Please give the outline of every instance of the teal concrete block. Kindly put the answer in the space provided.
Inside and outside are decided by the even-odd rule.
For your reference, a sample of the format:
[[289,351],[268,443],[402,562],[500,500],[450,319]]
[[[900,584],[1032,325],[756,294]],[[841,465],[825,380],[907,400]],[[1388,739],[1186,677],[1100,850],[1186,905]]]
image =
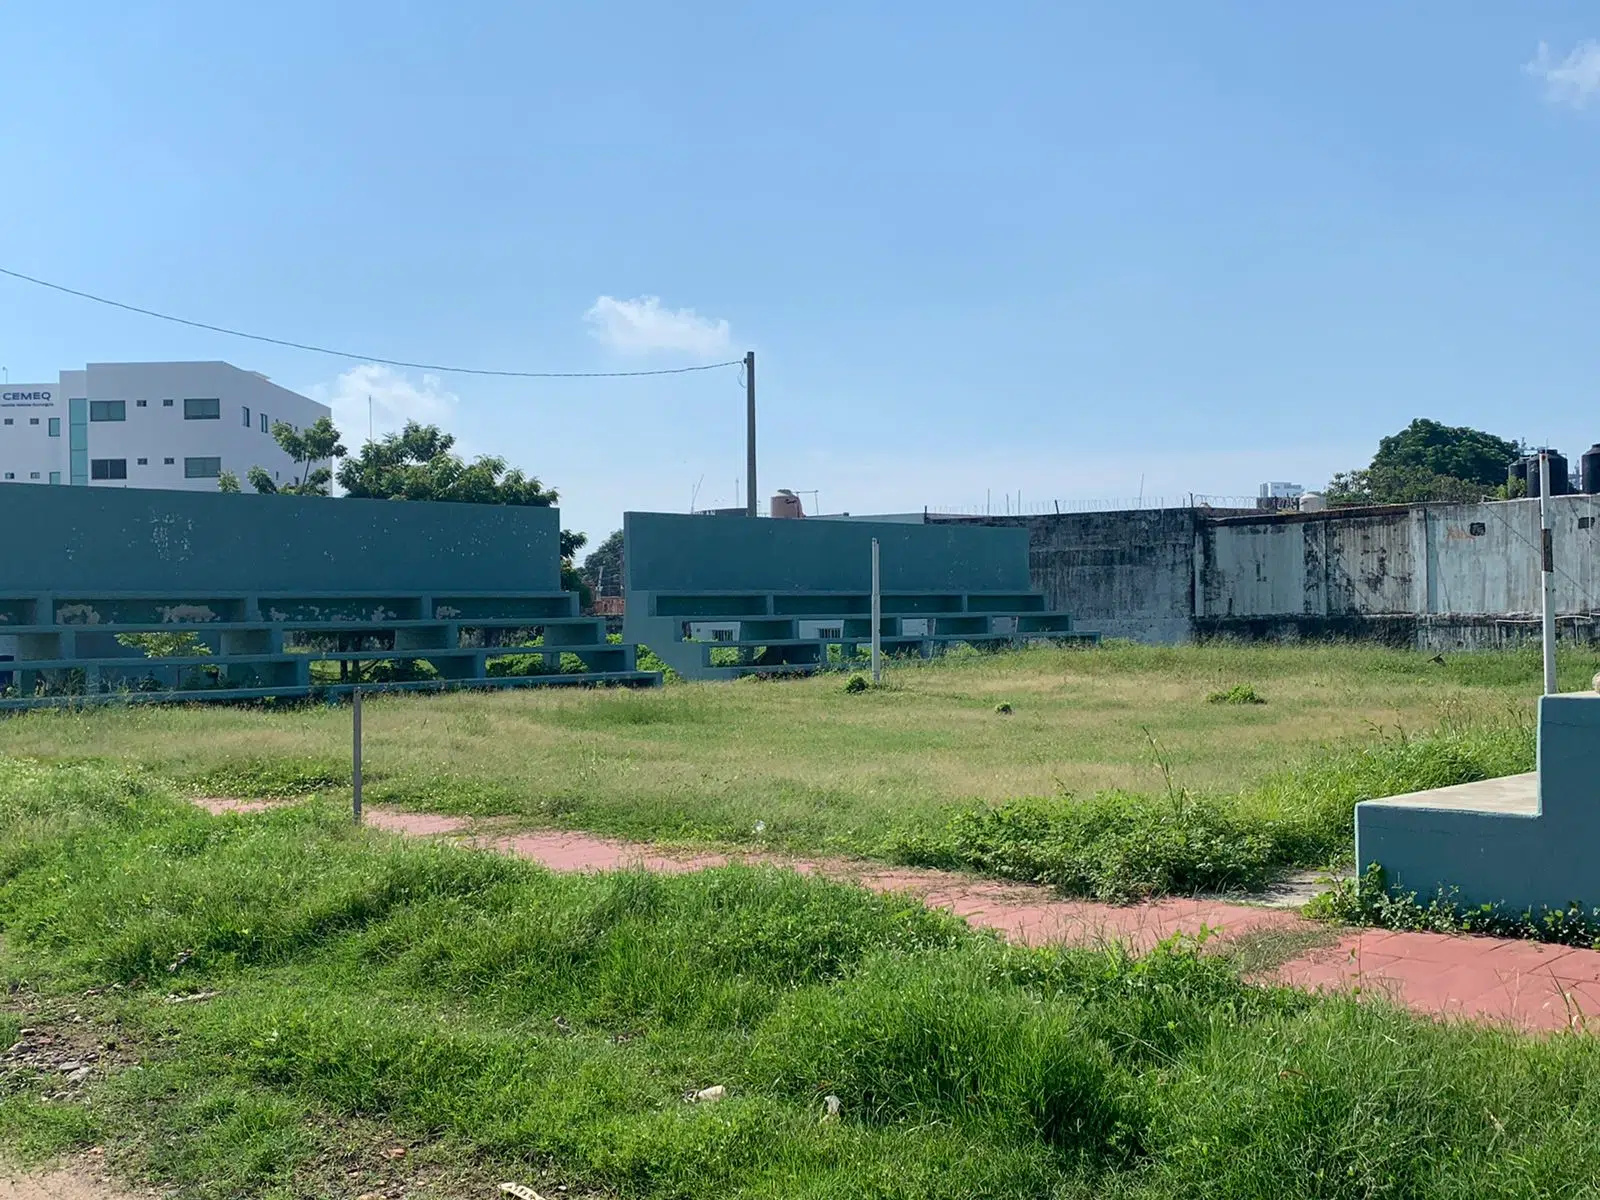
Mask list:
[[882,589],[887,592],[1029,591],[1028,535],[1025,529],[832,521],[750,519],[630,512],[624,516],[625,572],[629,589],[669,592],[861,592],[871,589],[870,544],[875,536],[880,542]]
[[560,592],[558,509],[509,506],[360,500],[113,488],[56,488],[0,483],[0,521],[7,530],[7,552],[0,560],[0,592],[139,591],[221,593],[302,589],[306,591],[423,592],[447,586],[454,592]]
[[[631,512],[624,517],[625,640],[648,646],[677,672],[691,679],[726,679],[753,672],[794,673],[827,668],[829,644],[841,644],[848,653],[871,634],[871,544],[880,544],[881,630],[887,650],[932,655],[961,640],[985,647],[1011,645],[1029,635],[1095,640],[1096,634],[1073,634],[1070,615],[1046,612],[1043,596],[1029,590],[1027,532],[1019,527],[742,519]],[[733,626],[733,641],[693,641],[695,625]],[[933,628],[913,636],[904,627],[911,619]],[[1022,615],[1028,627],[1010,621]]]
[[1355,810],[1357,863],[1363,871],[1374,863],[1381,866],[1391,891],[1416,894],[1425,901],[1442,889],[1453,892],[1462,906],[1499,905],[1516,910],[1600,905],[1600,695],[1585,693],[1542,697],[1538,708],[1538,776],[1519,792],[1519,779],[1360,803]]

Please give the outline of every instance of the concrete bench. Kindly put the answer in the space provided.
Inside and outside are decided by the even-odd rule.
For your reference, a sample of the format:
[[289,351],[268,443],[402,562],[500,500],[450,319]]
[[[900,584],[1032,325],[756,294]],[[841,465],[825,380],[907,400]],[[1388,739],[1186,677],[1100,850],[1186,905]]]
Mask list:
[[1381,866],[1388,889],[1399,894],[1414,893],[1425,903],[1442,889],[1463,907],[1493,905],[1516,911],[1600,905],[1600,694],[1578,693],[1541,697],[1538,713],[1538,770],[1533,773],[1363,802],[1355,806],[1357,867]]

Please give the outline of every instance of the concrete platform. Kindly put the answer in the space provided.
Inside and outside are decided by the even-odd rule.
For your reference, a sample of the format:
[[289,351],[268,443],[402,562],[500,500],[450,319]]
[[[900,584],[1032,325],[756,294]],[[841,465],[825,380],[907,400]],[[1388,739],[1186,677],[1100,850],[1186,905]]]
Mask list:
[[1390,797],[1370,803],[1383,806],[1448,811],[1468,811],[1537,816],[1539,811],[1538,792],[1538,771]]
[[1379,865],[1392,892],[1416,894],[1424,903],[1443,890],[1464,908],[1491,905],[1516,911],[1600,906],[1600,695],[1590,692],[1542,697],[1538,717],[1538,772],[1361,803],[1356,806],[1356,853],[1360,870]]

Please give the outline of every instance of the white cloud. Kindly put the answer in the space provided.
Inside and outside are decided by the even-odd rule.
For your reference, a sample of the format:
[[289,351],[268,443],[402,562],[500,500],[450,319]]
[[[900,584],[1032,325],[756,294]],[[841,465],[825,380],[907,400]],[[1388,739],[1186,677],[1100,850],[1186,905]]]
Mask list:
[[1548,44],[1540,42],[1536,56],[1523,68],[1530,74],[1544,81],[1546,98],[1552,102],[1582,109],[1600,94],[1600,41],[1590,39],[1579,43],[1565,58],[1558,62],[1553,59]]
[[677,351],[702,357],[725,352],[730,343],[729,321],[701,317],[692,309],[664,309],[658,297],[647,295],[624,301],[602,294],[585,314],[594,336],[611,348],[627,354],[642,354],[658,351]]
[[367,440],[369,428],[369,397],[372,436],[379,438],[390,432],[398,432],[407,421],[440,425],[449,433],[449,423],[459,403],[459,396],[445,389],[438,375],[424,374],[416,381],[391,367],[378,364],[362,364],[343,373],[331,384],[320,384],[307,389],[311,397],[332,407],[334,423],[342,434],[345,445],[354,453]]

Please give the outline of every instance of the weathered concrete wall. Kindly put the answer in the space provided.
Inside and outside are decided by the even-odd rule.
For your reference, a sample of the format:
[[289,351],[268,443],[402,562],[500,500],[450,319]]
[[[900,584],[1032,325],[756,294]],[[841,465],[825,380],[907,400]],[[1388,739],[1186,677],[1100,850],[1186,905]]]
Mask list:
[[[1537,632],[1541,598],[1539,512],[1535,500],[1467,505],[1432,505],[1307,514],[1230,518],[1201,522],[1195,632],[1260,637],[1351,635],[1376,636],[1432,648],[1475,648],[1516,643]],[[1552,499],[1553,548],[1557,571],[1555,599],[1561,636],[1593,641],[1600,607],[1600,496],[1565,496]]]
[[1113,637],[1160,643],[1182,642],[1192,637],[1195,552],[1200,510],[1168,509],[1030,516],[973,518],[929,516],[931,520],[1027,528],[1031,587],[1044,593],[1048,608],[1071,613],[1077,625]]
[[[1511,646],[1538,634],[1541,595],[1538,504],[1536,500],[1466,505],[1399,506],[1309,514],[1291,513],[1219,516],[1204,510],[1133,511],[1022,517],[929,517],[929,521],[1021,526],[1029,532],[1031,582],[1053,609],[1066,611],[1106,636],[1175,643],[1199,636],[1235,636],[1249,639],[1360,638],[1438,650]],[[1600,496],[1565,496],[1552,500],[1558,630],[1562,638],[1600,642]]]

